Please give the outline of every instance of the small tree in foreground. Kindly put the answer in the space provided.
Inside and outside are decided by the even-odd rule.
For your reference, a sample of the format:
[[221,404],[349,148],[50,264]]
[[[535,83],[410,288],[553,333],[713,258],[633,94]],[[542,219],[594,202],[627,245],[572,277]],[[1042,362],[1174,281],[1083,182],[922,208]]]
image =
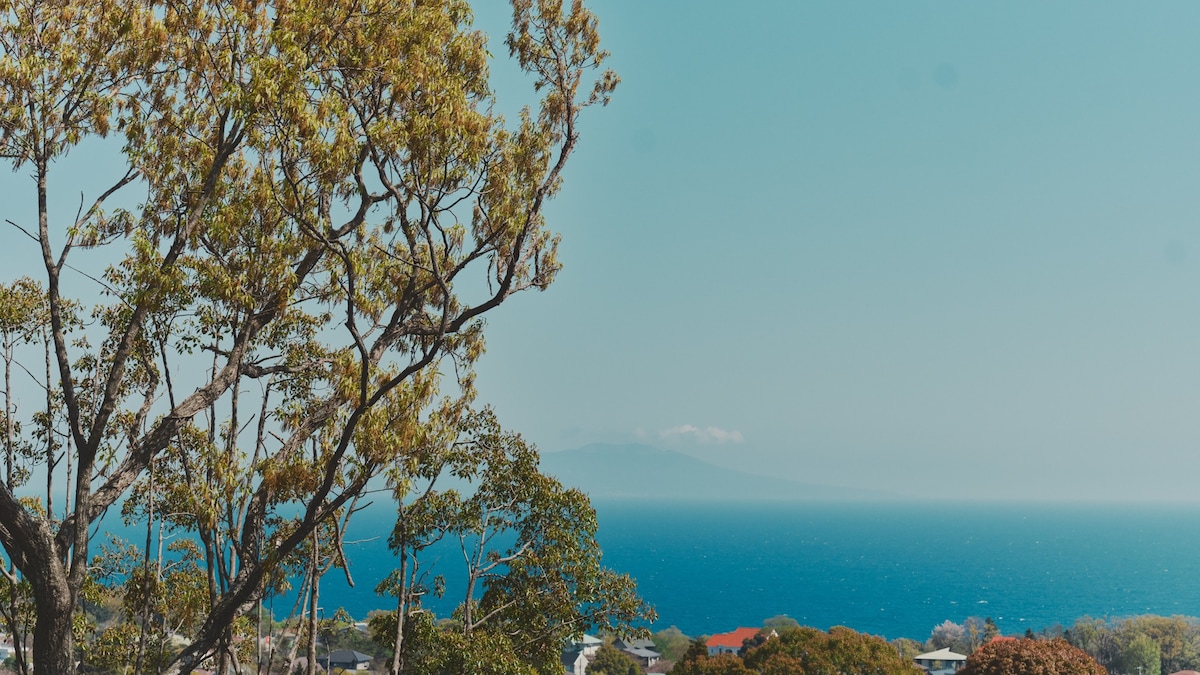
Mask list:
[[670,672],[674,675],[756,675],[754,671],[746,667],[741,658],[733,654],[720,654],[712,656],[708,654],[706,640],[702,637],[695,640]]
[[651,634],[651,639],[664,660],[677,661],[683,657],[691,643],[690,639],[673,625],[668,628]]
[[[441,594],[442,586],[437,580],[449,573],[435,555],[424,556],[431,543],[445,539],[458,545],[465,589],[448,628],[465,644],[477,644],[487,635],[492,642],[505,641],[507,654],[543,673],[561,668],[560,657],[570,640],[589,630],[618,635],[647,634],[636,626],[654,621],[655,613],[637,594],[634,581],[603,566],[596,539],[597,515],[584,494],[538,471],[538,452],[517,434],[503,431],[489,409],[467,417],[458,439],[426,464],[432,468],[424,484],[409,481],[396,486],[401,507],[389,544],[401,564],[376,590],[395,598],[395,612],[381,613],[372,620],[375,639],[393,651],[392,672],[407,672],[430,651],[427,644],[409,644],[407,622],[416,614],[426,614],[421,597]],[[438,489],[439,478],[447,474],[462,479],[454,488]]]
[[1021,639],[997,641],[985,645],[968,657],[965,666],[959,671],[959,675],[1107,675],[1107,670],[1081,650],[1062,639],[1045,640]]
[[601,646],[586,668],[586,675],[640,675],[642,671],[638,663],[628,655],[608,644]]

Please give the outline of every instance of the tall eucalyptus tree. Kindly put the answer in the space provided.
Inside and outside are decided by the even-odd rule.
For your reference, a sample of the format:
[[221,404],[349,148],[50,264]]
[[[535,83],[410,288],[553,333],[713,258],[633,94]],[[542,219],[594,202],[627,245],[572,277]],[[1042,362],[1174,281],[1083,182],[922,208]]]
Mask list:
[[[541,95],[538,103],[509,122],[494,113],[486,36],[472,29],[470,7],[458,0],[0,0],[0,152],[28,182],[34,216],[11,216],[5,244],[40,260],[53,372],[71,455],[48,470],[69,482],[66,514],[59,518],[0,486],[0,544],[30,586],[36,609],[35,672],[56,675],[75,671],[72,620],[88,572],[90,527],[151,473],[175,495],[155,508],[198,535],[208,573],[208,611],[170,670],[186,673],[212,656],[226,669],[234,658],[230,625],[253,607],[288,559],[322,523],[336,517],[383,469],[406,464],[417,471],[426,450],[448,442],[472,398],[472,365],[483,349],[483,317],[517,292],[549,286],[558,270],[557,239],[543,217],[579,139],[578,122],[584,107],[606,103],[618,79],[604,70],[596,19],[580,2],[515,0],[508,50]],[[119,170],[81,206],[75,186],[53,181],[68,166],[110,151]],[[82,338],[69,337],[69,308],[79,301],[92,318]]]

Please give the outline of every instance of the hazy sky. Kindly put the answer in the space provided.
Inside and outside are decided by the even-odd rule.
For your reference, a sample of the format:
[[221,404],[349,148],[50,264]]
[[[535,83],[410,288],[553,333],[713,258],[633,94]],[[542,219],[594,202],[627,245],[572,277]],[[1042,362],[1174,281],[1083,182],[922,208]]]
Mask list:
[[[1200,40],[1200,3],[780,1],[774,2],[592,0],[613,65],[623,79],[609,108],[588,110],[563,192],[549,212],[562,237],[563,272],[548,292],[517,297],[488,318],[489,351],[479,368],[481,397],[496,407],[503,422],[551,452],[599,441],[648,443],[753,472],[807,481],[942,498],[1200,499]],[[504,57],[505,2],[479,0],[478,24],[493,34],[492,52]],[[510,65],[500,63],[495,74],[502,109],[531,98]],[[10,271],[32,261],[10,243],[0,257]],[[28,214],[28,206],[0,187],[8,213]]]
[[[1200,5],[1192,3],[640,2],[592,2],[622,84],[609,108],[590,111],[582,126],[582,144],[551,214],[563,237],[564,271],[549,292],[519,298],[489,319],[489,352],[480,368],[480,390],[505,421],[550,452],[599,441],[643,441],[730,466],[802,480],[948,498],[1200,499],[1200,41]],[[502,12],[479,12],[481,26],[502,26]],[[500,70],[501,99],[513,82]]]

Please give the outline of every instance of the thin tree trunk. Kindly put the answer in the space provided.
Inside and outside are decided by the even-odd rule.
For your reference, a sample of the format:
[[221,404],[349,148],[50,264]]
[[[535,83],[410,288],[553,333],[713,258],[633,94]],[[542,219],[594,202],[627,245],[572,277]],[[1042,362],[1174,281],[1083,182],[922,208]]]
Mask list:
[[46,513],[48,517],[53,517],[53,479],[55,466],[53,433],[54,429],[53,419],[53,389],[51,385],[51,366],[50,343],[46,341],[45,346],[46,406],[45,434],[46,452]]
[[[43,518],[36,526],[36,534],[26,544],[26,557],[22,567],[32,589],[36,615],[33,635],[34,675],[68,675],[75,672],[72,631],[75,600],[64,561],[68,559],[68,555],[59,552],[47,521]],[[37,184],[38,232],[44,260],[48,274],[47,294],[57,351],[60,343],[62,324],[61,308],[55,304],[58,293],[58,270],[54,263],[50,249],[47,181],[48,173],[48,153],[45,147],[36,147],[35,172]],[[86,540],[84,547],[74,554],[87,558]],[[77,527],[86,535],[88,523],[82,521]]]
[[[300,643],[300,632],[303,627],[305,612],[301,612],[300,620],[296,622],[295,627],[296,632],[289,646],[285,664],[285,670],[290,675],[293,673],[298,651]],[[308,598],[311,592],[311,569],[306,572],[306,577],[301,588],[302,599],[298,602],[298,606],[293,608],[292,613],[288,620],[287,624],[292,626],[292,620],[295,616],[297,608],[308,608]]]
[[150,607],[152,593],[157,593],[158,589],[151,586],[157,586],[158,578],[157,574],[151,580],[150,571],[150,558],[153,539],[154,511],[154,495],[155,461],[152,457],[149,464],[149,488],[147,492],[147,517],[146,542],[144,551],[143,562],[144,575],[143,580],[143,601],[141,611],[141,621],[137,651],[134,667],[134,675],[141,675],[144,662],[147,635],[150,625]]
[[319,538],[316,530],[312,535],[312,550],[310,564],[310,572],[312,580],[308,621],[309,630],[307,644],[307,675],[316,675],[316,654],[317,616],[319,597],[319,583],[320,579],[319,560]]
[[[5,465],[5,481],[10,492],[15,492],[15,422],[13,418],[13,412],[11,380],[11,367],[13,359],[13,344],[6,334],[4,343],[5,379],[5,407],[4,411],[6,428]],[[24,632],[18,630],[19,605],[15,566],[10,561],[6,575],[9,602],[5,618],[8,630],[14,642],[15,658],[20,673],[27,673],[27,667],[25,663],[23,645],[18,645]]]
[[10,492],[15,491],[14,478],[15,452],[15,424],[12,416],[13,412],[11,381],[11,368],[13,357],[11,341],[6,336],[4,347],[5,375],[5,407],[4,411],[6,428],[6,483]]
[[400,550],[400,587],[397,596],[397,608],[396,612],[397,624],[394,643],[394,652],[391,673],[395,675],[400,675],[403,662],[402,656],[404,627],[407,610],[408,578],[407,542],[402,540]]
[[[164,534],[165,521],[162,514],[160,512],[157,537],[157,548],[155,578],[161,580],[163,568]],[[159,641],[157,658],[160,665],[165,661],[166,652],[165,652],[169,636],[176,630],[170,630],[167,622],[167,618],[165,614],[160,614],[160,629],[163,637]]]
[[[65,450],[66,471],[65,484],[69,486],[72,484],[73,466],[72,452],[74,440],[72,434],[66,433]],[[64,498],[65,503],[64,510],[64,520],[68,517],[71,512],[71,492],[69,489],[65,491]]]

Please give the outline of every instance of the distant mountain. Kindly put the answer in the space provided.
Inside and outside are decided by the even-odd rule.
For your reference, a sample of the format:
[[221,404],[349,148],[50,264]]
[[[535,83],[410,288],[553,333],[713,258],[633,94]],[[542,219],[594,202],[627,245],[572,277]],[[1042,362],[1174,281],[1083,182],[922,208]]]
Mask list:
[[884,499],[892,496],[885,493],[797,482],[722,468],[681,453],[637,444],[616,445],[592,444],[578,449],[541,454],[541,466],[544,472],[556,477],[567,486],[579,488],[594,499],[744,501],[854,500]]

